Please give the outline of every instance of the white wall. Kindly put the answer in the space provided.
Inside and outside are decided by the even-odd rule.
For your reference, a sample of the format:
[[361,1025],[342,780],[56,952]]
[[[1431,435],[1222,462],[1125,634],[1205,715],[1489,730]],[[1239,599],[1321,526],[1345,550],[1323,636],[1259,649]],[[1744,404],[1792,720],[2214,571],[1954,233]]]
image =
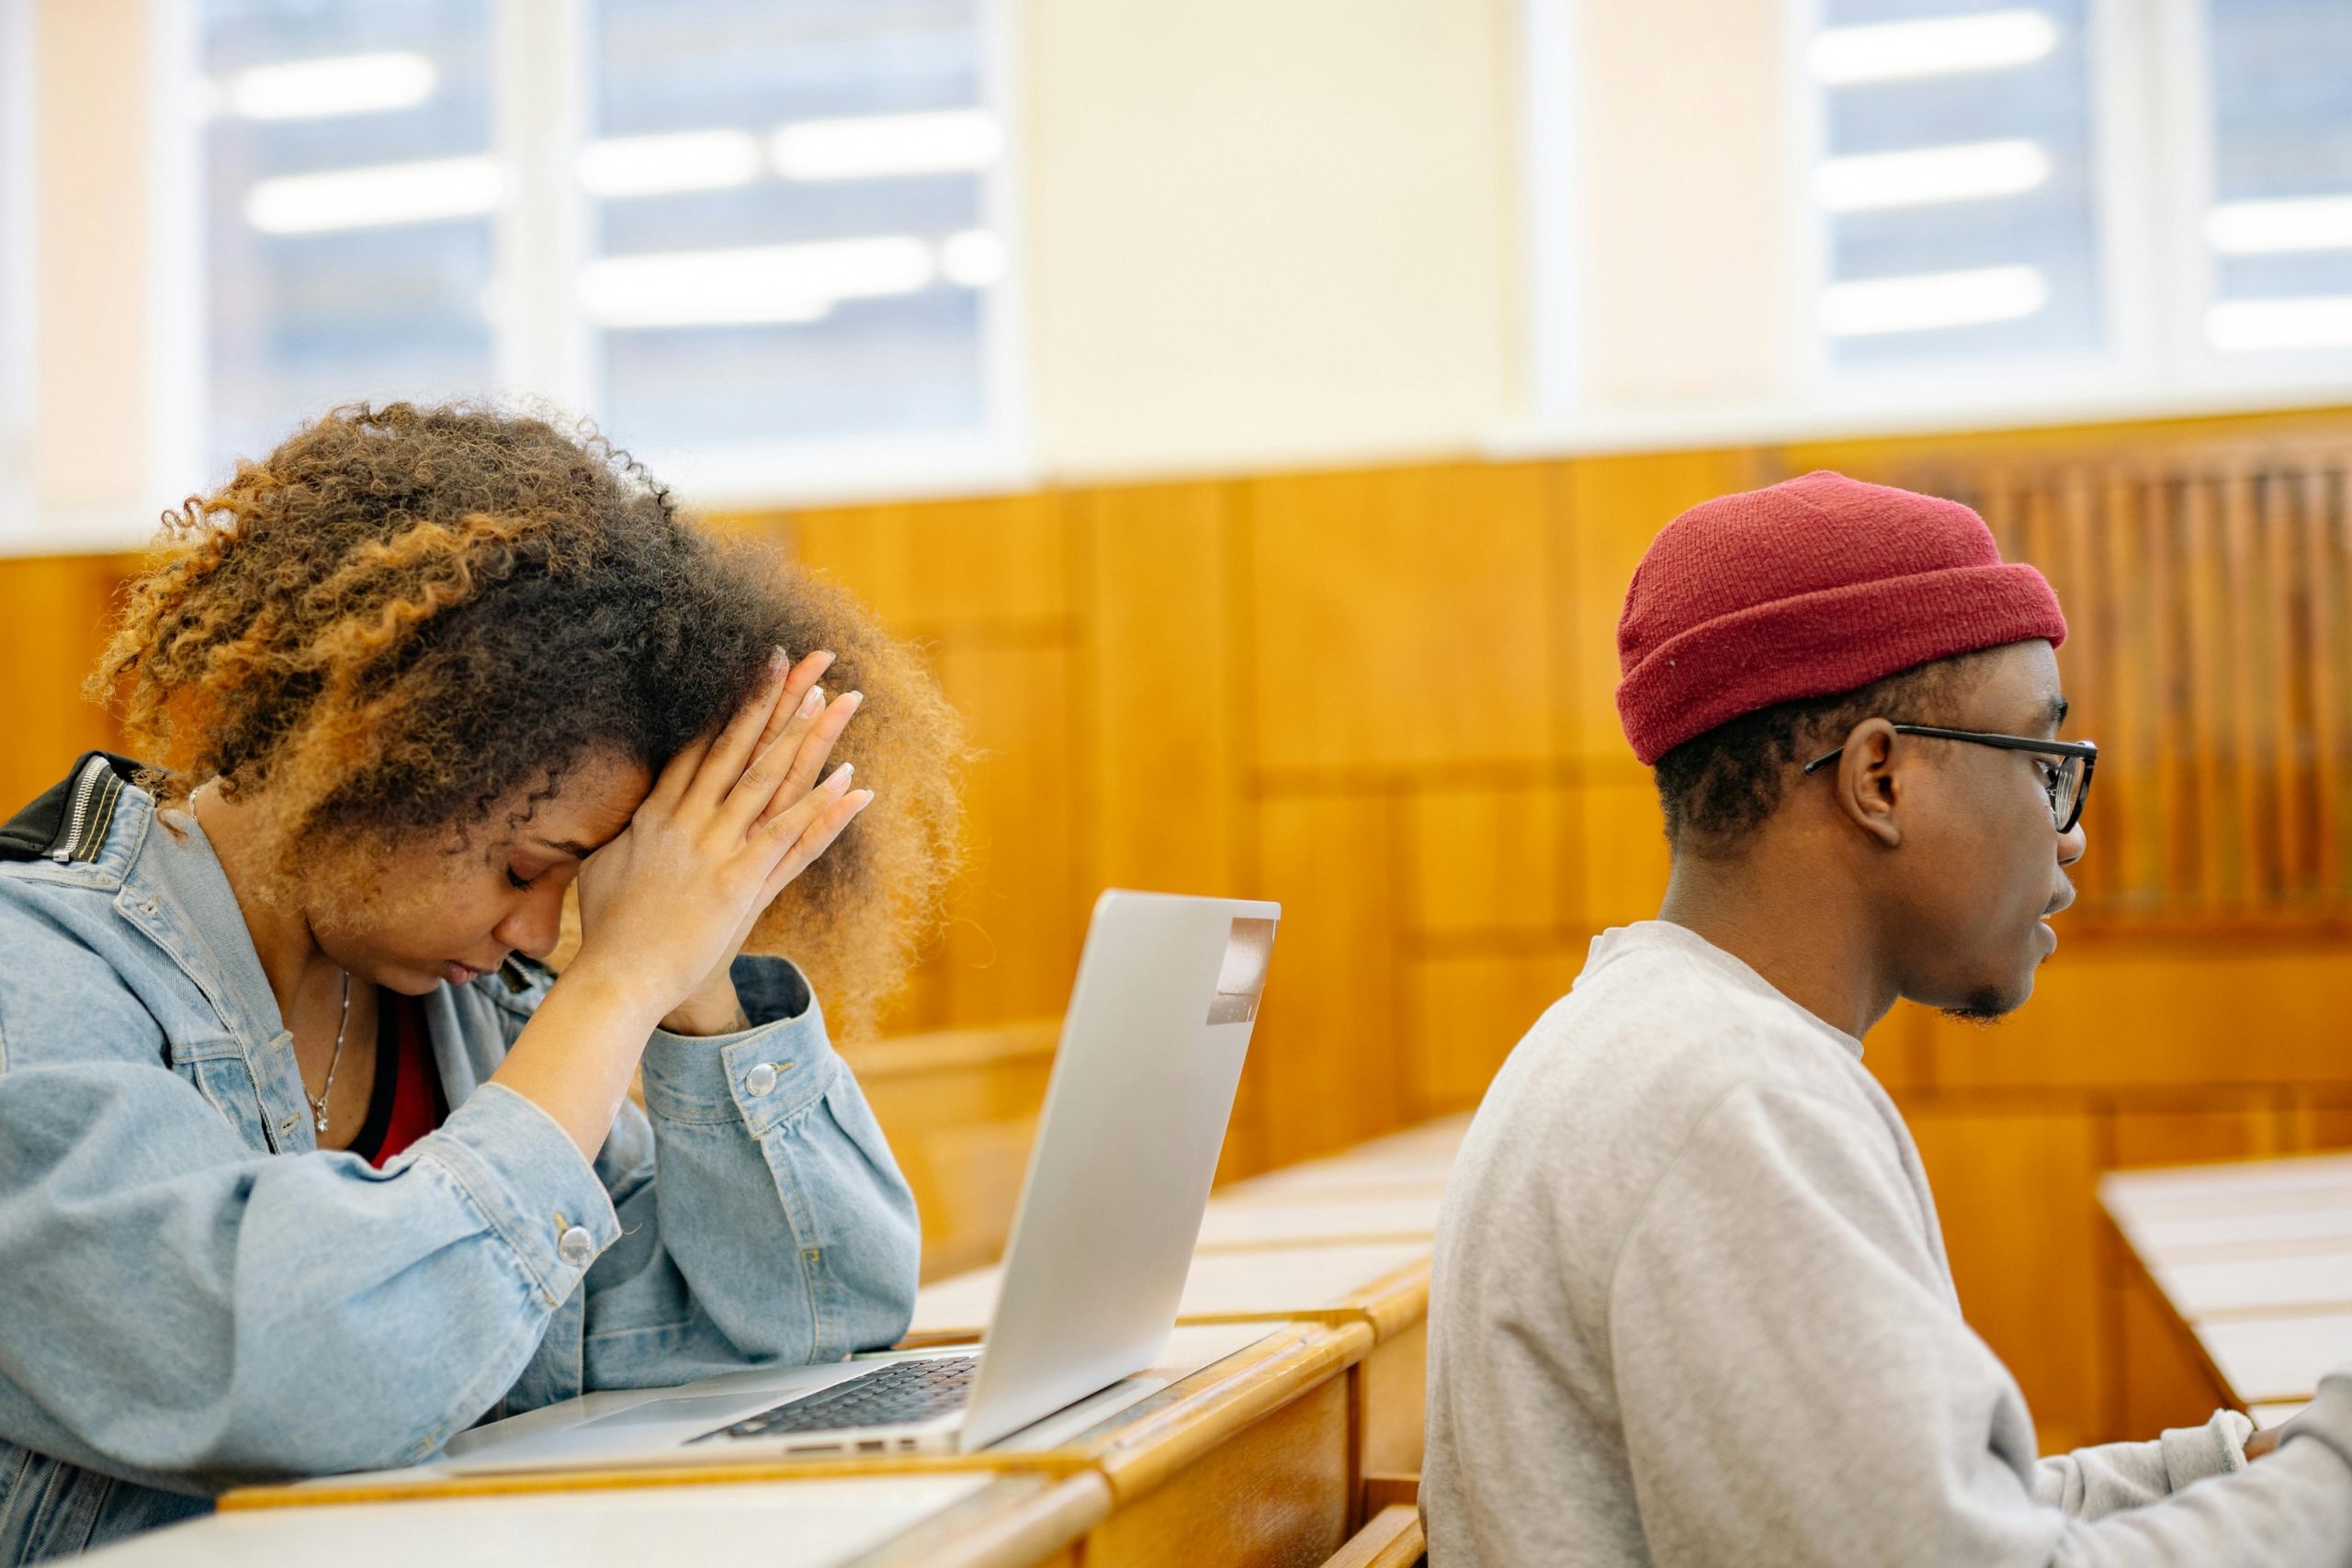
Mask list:
[[144,536],[164,493],[151,479],[150,367],[148,187],[149,39],[143,0],[33,0],[28,33],[33,52],[31,288],[30,485],[35,516],[0,520],[0,544],[17,551],[78,547]]
[[1577,205],[1568,223],[1580,276],[1573,348],[1580,404],[1624,412],[1750,404],[1777,391],[1788,362],[1792,257],[1787,215],[1799,208],[1791,186],[1784,68],[1788,32],[1786,0],[1583,0],[1572,44]]
[[1517,277],[1515,5],[1500,0],[1031,0],[1026,21],[1028,292],[1038,454],[1048,472],[1081,478],[1467,450],[1512,409],[1521,375]]
[[[1029,0],[1016,6],[1026,334],[1035,466],[1042,477],[1088,479],[1468,452],[1521,403],[1516,0]],[[0,533],[0,548],[82,547],[141,538],[162,502],[204,476],[158,472],[153,412],[171,390],[153,301],[179,279],[163,277],[149,183],[157,110],[147,86],[167,0],[28,0],[38,53],[34,473],[40,538]]]

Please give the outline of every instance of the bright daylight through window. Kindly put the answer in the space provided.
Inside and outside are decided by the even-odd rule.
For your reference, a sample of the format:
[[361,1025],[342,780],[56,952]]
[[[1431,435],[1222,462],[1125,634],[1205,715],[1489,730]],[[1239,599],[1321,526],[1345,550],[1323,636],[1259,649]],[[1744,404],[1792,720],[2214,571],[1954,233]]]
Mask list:
[[1810,197],[1824,235],[1824,265],[1814,312],[1831,365],[1840,368],[2098,351],[2103,340],[2084,0],[1954,13],[1948,0],[1825,0],[1803,58],[1816,95],[1820,155],[1810,170]]
[[[586,410],[634,450],[763,459],[831,447],[987,437],[1008,418],[1001,299],[1008,258],[992,207],[1004,150],[981,0],[605,0],[575,7],[497,6],[487,0],[416,0],[401,5],[203,0],[201,53],[208,99],[208,462],[265,449],[299,419],[341,399],[523,391]],[[552,122],[580,129],[550,149],[513,130]]]
[[2212,108],[2212,191],[2203,225],[2212,298],[2203,323],[2211,347],[2224,354],[2352,348],[2352,6],[2342,0],[2212,0],[2204,15]]

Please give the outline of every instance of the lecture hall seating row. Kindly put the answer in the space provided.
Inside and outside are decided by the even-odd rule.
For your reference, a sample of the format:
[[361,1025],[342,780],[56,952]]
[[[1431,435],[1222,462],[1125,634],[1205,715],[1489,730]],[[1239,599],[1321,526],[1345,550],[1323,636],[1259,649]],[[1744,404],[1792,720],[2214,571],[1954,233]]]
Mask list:
[[2132,1289],[2142,1303],[2154,1303],[2181,1348],[2205,1373],[2217,1402],[2245,1410],[2260,1427],[2276,1427],[2310,1401],[2320,1378],[2352,1359],[2352,1155],[2111,1173],[2101,1182],[2100,1201],[2133,1266]]
[[[454,1477],[434,1467],[229,1493],[215,1517],[98,1553],[100,1563],[309,1563],[331,1555],[346,1568],[431,1560],[440,1568],[536,1559],[570,1564],[737,1562],[752,1540],[764,1561],[789,1568],[1100,1568],[1200,1562],[1408,1568],[1421,1557],[1414,1494],[1420,1460],[1426,1306],[1436,1209],[1467,1118],[1451,1118],[1224,1188],[1211,1202],[1170,1348],[1139,1385],[1066,1412],[981,1454],[804,1461],[752,1466],[511,1477]],[[975,1337],[995,1300],[993,1266],[933,1280],[921,1293],[909,1344],[954,1343]]]

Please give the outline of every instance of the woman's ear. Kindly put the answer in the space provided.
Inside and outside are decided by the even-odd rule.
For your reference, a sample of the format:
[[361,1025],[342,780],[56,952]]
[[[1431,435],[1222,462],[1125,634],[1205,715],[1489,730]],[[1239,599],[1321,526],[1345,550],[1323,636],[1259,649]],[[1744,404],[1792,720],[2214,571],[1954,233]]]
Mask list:
[[1883,717],[1864,719],[1847,737],[1833,778],[1836,803],[1843,817],[1886,849],[1899,846],[1902,836],[1897,812],[1902,789],[1898,761],[1904,750],[1893,725]]

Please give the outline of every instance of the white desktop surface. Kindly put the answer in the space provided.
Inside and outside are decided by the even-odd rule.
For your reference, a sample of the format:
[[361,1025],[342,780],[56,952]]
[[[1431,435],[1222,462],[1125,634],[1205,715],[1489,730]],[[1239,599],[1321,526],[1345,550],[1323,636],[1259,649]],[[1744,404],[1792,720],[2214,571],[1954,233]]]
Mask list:
[[253,1509],[225,1513],[158,1530],[77,1560],[107,1568],[307,1568],[328,1562],[338,1568],[509,1568],[513,1564],[560,1563],[565,1568],[639,1568],[646,1564],[757,1563],[763,1568],[836,1568],[991,1484],[991,1474],[970,1472],[575,1492],[447,1500]]

